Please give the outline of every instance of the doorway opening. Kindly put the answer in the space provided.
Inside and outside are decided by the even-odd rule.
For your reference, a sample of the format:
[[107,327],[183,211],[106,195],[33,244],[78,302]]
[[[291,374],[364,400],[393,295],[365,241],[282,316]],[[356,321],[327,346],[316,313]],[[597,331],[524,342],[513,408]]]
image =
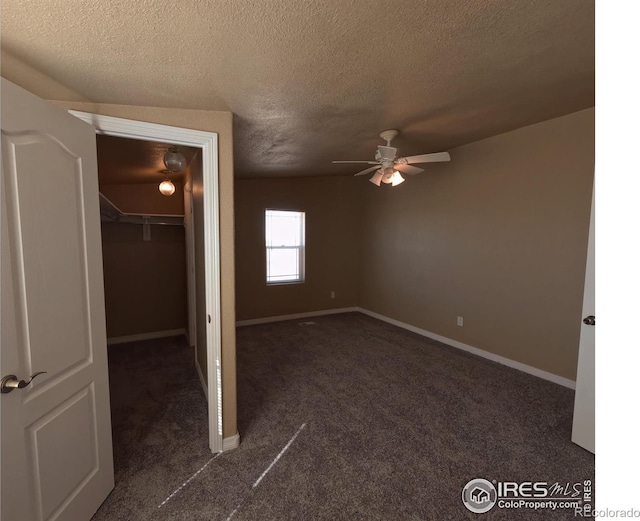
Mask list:
[[[168,174],[162,160],[170,148],[170,144],[103,135],[97,135],[98,176],[99,180],[107,339],[109,345],[174,336],[185,336],[190,346],[195,347],[196,339],[189,326],[194,320],[195,311],[190,294],[193,290],[188,281],[195,273],[192,241],[186,239],[193,233],[191,219],[185,219],[185,211],[190,209],[190,193],[184,189],[191,184],[190,162],[199,150],[192,147],[181,147],[180,152],[185,158],[186,165],[183,171]],[[174,186],[174,192],[168,196],[161,193],[158,185],[168,178]]]
[[[223,451],[222,426],[221,346],[219,236],[218,153],[218,136],[214,133],[111,117],[71,110],[71,114],[93,125],[99,135],[194,148],[196,152],[190,163],[191,179],[186,181],[186,191],[190,196],[191,208],[184,213],[186,220],[192,214],[196,289],[189,294],[191,302],[195,293],[196,306],[194,323],[188,326],[188,333],[196,338],[196,353],[195,362],[206,390],[209,434],[209,449],[215,453]],[[187,232],[185,242],[190,236]]]

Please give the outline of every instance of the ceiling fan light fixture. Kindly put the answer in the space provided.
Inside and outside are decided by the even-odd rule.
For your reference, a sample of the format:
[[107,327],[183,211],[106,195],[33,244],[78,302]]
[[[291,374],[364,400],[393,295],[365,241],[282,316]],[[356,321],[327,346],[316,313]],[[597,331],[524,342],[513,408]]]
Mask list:
[[382,182],[386,184],[388,184],[392,183],[393,177],[395,173],[394,169],[391,167],[387,167],[383,169],[382,174]]
[[388,146],[378,146],[377,152],[379,156],[381,161],[393,161],[396,156],[397,150],[396,148]]
[[373,175],[369,180],[369,181],[377,186],[380,186],[383,176],[382,172],[378,169]]
[[379,145],[376,150],[374,157],[374,161],[362,160],[343,160],[333,161],[334,164],[338,163],[359,163],[376,166],[368,167],[361,171],[357,172],[354,176],[363,176],[374,170],[377,172],[368,180],[379,187],[381,183],[389,184],[396,186],[404,182],[405,179],[400,172],[410,175],[415,175],[424,172],[423,168],[411,166],[415,164],[451,161],[449,152],[442,152],[423,154],[405,157],[398,157],[398,149],[391,146],[391,142],[398,134],[399,130],[384,130],[379,136],[386,141],[386,145]]
[[159,190],[163,196],[170,196],[174,194],[175,192],[175,186],[170,179],[167,178],[159,184]]
[[177,146],[172,146],[165,154],[163,159],[165,164],[166,168],[172,172],[177,173],[182,172],[186,167],[186,159]]
[[404,182],[405,180],[402,176],[398,171],[395,171],[392,176],[391,181],[392,186],[396,186]]

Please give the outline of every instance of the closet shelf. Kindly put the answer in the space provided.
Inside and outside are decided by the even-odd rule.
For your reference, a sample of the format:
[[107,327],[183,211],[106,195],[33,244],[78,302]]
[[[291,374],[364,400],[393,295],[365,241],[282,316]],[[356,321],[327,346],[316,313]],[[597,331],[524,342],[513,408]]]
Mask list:
[[172,215],[168,215],[125,213],[121,210],[101,192],[99,193],[100,203],[100,208],[101,222],[112,223],[134,224],[145,225],[143,224],[162,225],[173,225],[184,226],[184,216]]

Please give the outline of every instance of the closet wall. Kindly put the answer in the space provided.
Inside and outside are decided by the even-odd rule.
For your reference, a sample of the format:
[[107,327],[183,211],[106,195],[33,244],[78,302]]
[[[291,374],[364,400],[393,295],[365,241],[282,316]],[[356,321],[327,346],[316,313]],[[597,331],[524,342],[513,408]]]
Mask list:
[[[151,225],[150,241],[143,240],[143,226],[136,224],[106,223],[102,223],[102,242],[103,250],[107,336],[110,340],[137,335],[187,329],[186,254],[184,226]],[[160,196],[156,185],[119,185],[102,186],[100,191],[124,212],[167,214],[183,213],[183,196],[182,185],[176,182],[176,193],[170,197]],[[135,200],[135,209],[130,206],[129,200]]]
[[149,215],[184,215],[183,183],[174,180],[176,191],[172,196],[168,197],[161,194],[158,189],[158,183],[130,184],[100,184],[100,192],[105,196],[124,213],[142,214]]

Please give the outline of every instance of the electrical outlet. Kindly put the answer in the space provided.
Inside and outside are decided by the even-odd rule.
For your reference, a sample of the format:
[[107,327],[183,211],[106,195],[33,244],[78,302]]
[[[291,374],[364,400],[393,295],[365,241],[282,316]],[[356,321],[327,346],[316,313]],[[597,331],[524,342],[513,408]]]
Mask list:
[[331,299],[334,299],[335,297],[335,291],[331,291],[330,296]]
[[462,316],[458,316],[457,319],[457,326],[463,326],[463,318]]

